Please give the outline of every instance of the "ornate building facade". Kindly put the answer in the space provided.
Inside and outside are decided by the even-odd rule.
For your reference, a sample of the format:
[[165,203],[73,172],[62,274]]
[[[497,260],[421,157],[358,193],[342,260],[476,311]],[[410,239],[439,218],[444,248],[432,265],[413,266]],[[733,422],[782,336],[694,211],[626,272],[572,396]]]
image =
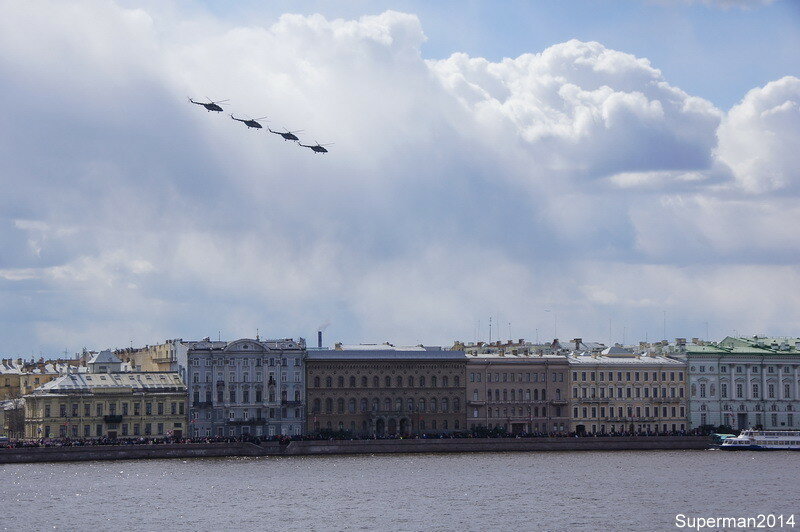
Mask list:
[[566,432],[569,425],[567,402],[568,364],[565,356],[532,354],[528,351],[516,351],[508,350],[504,352],[473,350],[466,356],[467,362],[466,372],[467,376],[466,393],[468,427],[472,430],[481,427],[492,429],[503,429],[513,434]]
[[344,347],[338,344],[336,349],[309,351],[306,363],[308,433],[317,433],[321,431],[348,431],[356,436],[377,436],[445,433],[464,430],[465,357],[464,352],[422,347],[396,347],[386,344],[378,345]]
[[122,362],[107,350],[95,355],[88,363],[88,372],[71,372],[46,383],[25,397],[25,437],[30,439],[49,438],[111,438],[146,437],[151,438],[182,437],[186,428],[186,387],[178,374],[173,372],[122,372]]
[[688,424],[686,381],[686,364],[681,361],[657,355],[637,355],[627,348],[610,347],[597,354],[573,354],[568,357],[570,369],[570,431],[581,433],[618,433],[622,432],[659,433],[687,430]]
[[767,338],[763,337],[743,338],[728,337],[717,344],[693,345],[686,346],[690,390],[689,403],[692,428],[707,425],[724,425],[739,429],[762,427],[767,430],[799,429],[800,423],[800,338]]
[[305,375],[304,362],[306,351],[305,340],[281,339],[275,340],[242,339],[229,342],[195,341],[187,352],[191,434],[195,436],[236,436],[247,434],[257,436],[298,435],[303,433],[305,422]]

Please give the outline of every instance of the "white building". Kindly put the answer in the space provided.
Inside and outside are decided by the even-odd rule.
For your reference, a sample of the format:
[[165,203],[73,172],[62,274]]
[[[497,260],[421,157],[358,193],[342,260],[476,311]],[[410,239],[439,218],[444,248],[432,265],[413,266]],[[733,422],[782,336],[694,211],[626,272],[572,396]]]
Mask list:
[[305,366],[306,348],[304,340],[282,339],[272,340],[240,339],[232,342],[196,341],[187,352],[191,435],[196,437],[213,436],[237,436],[247,434],[257,436],[298,435],[303,433],[305,422]]
[[692,427],[725,425],[740,429],[760,426],[768,430],[779,429],[800,428],[800,421],[796,413],[800,405],[800,338],[767,338],[763,337],[743,338],[728,337],[717,344],[695,345],[686,345],[690,392],[690,423]]

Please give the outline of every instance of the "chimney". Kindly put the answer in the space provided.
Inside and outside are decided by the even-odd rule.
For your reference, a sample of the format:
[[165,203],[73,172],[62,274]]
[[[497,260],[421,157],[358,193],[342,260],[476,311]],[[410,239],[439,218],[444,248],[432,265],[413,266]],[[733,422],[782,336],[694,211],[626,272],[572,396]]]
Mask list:
[[322,334],[323,334],[321,330],[319,330],[317,331],[318,343],[318,348],[322,348],[323,344],[322,343]]
[[575,345],[575,349],[578,350],[580,350],[580,345],[582,342],[582,338],[574,338],[573,341]]

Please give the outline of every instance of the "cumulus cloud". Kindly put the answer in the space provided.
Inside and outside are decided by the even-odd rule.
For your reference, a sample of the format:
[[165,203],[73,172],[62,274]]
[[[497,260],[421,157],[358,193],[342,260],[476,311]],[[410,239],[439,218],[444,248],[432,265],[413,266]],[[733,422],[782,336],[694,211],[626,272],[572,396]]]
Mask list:
[[[755,207],[747,198],[752,191],[792,190],[792,147],[796,142],[796,80],[789,77],[751,92],[729,114],[673,85],[648,60],[592,42],[569,41],[498,63],[462,54],[426,61],[419,50],[426,37],[417,16],[392,11],[355,20],[330,20],[321,16],[284,15],[268,27],[235,25],[212,18],[174,20],[154,10],[124,9],[111,2],[33,2],[5,4],[0,25],[0,81],[10,102],[0,119],[0,314],[5,350],[20,352],[152,342],[171,337],[255,335],[310,335],[322,320],[332,319],[329,336],[346,341],[446,342],[474,336],[476,320],[501,313],[519,337],[550,329],[545,308],[559,311],[559,333],[606,338],[608,317],[641,333],[665,308],[694,320],[675,334],[692,336],[692,324],[724,308],[726,321],[743,330],[747,322],[729,307],[739,301],[723,295],[725,284],[747,282],[747,269],[736,260],[759,261],[758,282],[795,286],[796,281],[784,265],[798,248],[793,232],[775,229],[796,209],[767,196]],[[255,131],[186,102],[186,96],[232,99],[228,112],[269,117],[271,127],[301,129],[304,141],[336,142],[330,154],[320,157],[265,131]],[[796,323],[795,315],[773,316],[766,300],[758,316],[780,325]]]
[[798,171],[800,167],[800,152],[796,149],[800,142],[800,78],[788,76],[748,92],[742,101],[730,110],[718,132],[719,140],[718,157],[731,167],[739,185],[749,192],[766,192],[792,188],[796,190],[800,182]]

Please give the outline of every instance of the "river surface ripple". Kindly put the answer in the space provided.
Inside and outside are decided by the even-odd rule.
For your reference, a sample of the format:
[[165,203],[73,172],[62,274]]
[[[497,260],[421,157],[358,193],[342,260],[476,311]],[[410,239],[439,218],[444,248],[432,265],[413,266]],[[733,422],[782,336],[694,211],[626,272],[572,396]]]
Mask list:
[[675,515],[748,517],[763,513],[794,514],[800,531],[800,453],[782,452],[663,451],[627,451],[623,452],[574,452],[435,454],[151,460],[0,465],[0,530],[200,530],[675,530]]

